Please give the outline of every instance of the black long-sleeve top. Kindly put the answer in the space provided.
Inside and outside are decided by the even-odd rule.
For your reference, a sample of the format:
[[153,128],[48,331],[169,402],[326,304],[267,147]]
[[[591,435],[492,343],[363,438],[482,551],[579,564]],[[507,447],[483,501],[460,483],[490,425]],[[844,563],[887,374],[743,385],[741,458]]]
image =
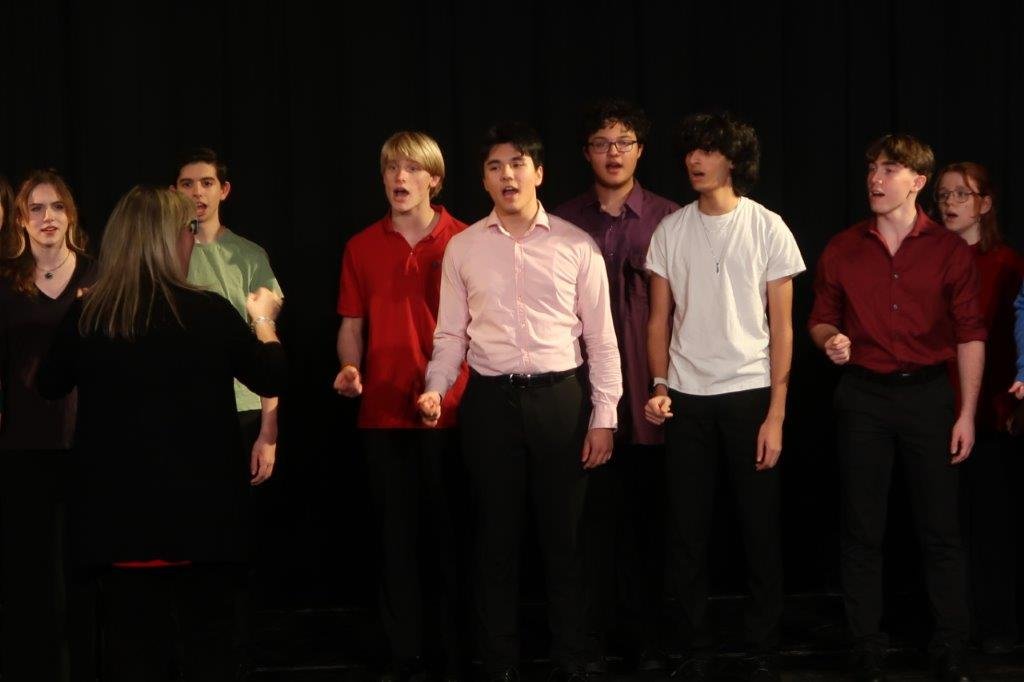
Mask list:
[[247,453],[241,453],[232,378],[236,377],[260,395],[277,396],[286,384],[286,357],[279,343],[260,343],[226,300],[212,293],[176,290],[178,308],[184,327],[174,319],[166,302],[158,299],[149,331],[133,340],[115,339],[94,332],[82,337],[77,330],[83,304],[75,303],[57,330],[52,349],[40,369],[37,384],[42,395],[53,399],[78,387],[78,415],[73,456],[75,469],[70,520],[74,558],[89,564],[158,559],[214,562],[237,561],[245,559],[245,514],[249,472]]

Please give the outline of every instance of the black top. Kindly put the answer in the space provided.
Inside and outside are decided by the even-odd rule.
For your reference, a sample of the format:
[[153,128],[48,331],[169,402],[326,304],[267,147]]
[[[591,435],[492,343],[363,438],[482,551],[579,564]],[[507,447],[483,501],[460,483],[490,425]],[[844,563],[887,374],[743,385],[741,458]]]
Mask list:
[[40,392],[51,397],[64,395],[77,385],[79,409],[73,456],[76,476],[71,513],[72,548],[76,560],[93,563],[158,559],[221,562],[245,559],[245,503],[248,492],[248,458],[241,456],[232,377],[236,377],[261,396],[278,396],[286,381],[286,357],[279,343],[260,343],[226,300],[213,293],[178,290],[176,299],[184,327],[179,325],[162,299],[155,304],[151,329],[133,342],[92,333],[83,338],[76,330],[83,304],[75,303],[61,324],[37,378]]
[[76,396],[74,391],[54,401],[43,400],[35,388],[35,378],[38,367],[49,346],[55,329],[74,301],[79,289],[90,286],[96,278],[96,261],[81,254],[76,254],[76,266],[68,284],[59,296],[52,298],[41,292],[30,294],[16,291],[10,281],[0,281],[0,379],[4,393],[0,426],[0,450],[66,449],[70,447],[74,427]]

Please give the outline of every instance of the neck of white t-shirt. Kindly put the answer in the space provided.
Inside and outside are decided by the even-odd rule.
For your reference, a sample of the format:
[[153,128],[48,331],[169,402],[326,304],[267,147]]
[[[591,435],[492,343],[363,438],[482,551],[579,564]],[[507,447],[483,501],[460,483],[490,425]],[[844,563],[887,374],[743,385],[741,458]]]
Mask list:
[[710,216],[715,216],[727,214],[735,209],[740,201],[740,197],[734,192],[731,186],[724,186],[700,194],[698,201],[698,209],[704,214]]

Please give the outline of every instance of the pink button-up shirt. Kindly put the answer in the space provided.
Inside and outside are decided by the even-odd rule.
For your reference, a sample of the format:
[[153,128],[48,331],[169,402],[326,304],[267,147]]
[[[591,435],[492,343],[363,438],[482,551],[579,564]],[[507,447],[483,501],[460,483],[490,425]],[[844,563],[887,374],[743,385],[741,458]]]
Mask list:
[[590,379],[592,407],[590,428],[616,428],[616,406],[622,394],[621,366],[610,308],[608,283],[603,258],[593,239],[570,223],[547,214],[541,206],[532,226],[522,237],[515,238],[502,227],[495,211],[450,240],[443,259],[439,310],[432,357],[426,371],[426,390],[445,393],[457,378],[463,358],[478,373],[491,376],[518,373],[534,374],[572,369],[583,363],[580,336],[585,344]]

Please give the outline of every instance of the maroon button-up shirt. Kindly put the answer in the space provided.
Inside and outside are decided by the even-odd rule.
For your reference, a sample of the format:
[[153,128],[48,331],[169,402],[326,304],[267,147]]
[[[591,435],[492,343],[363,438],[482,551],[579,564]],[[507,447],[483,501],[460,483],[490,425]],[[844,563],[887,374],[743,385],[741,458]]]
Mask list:
[[618,406],[619,418],[618,439],[630,443],[651,445],[663,442],[662,429],[647,422],[643,416],[643,409],[649,397],[651,376],[648,367],[646,335],[649,312],[648,287],[645,265],[647,252],[652,235],[662,218],[680,208],[676,203],[643,189],[637,181],[619,216],[612,216],[602,210],[594,189],[559,206],[553,213],[585,230],[597,243],[604,257],[610,285],[611,307],[623,370],[624,395]]
[[978,274],[971,249],[960,237],[934,222],[919,208],[915,224],[894,255],[890,255],[873,218],[854,225],[832,238],[819,260],[814,284],[815,301],[807,327],[830,323],[851,339],[851,363],[879,373],[913,370],[955,359],[957,344],[986,339],[986,328],[980,311]]

